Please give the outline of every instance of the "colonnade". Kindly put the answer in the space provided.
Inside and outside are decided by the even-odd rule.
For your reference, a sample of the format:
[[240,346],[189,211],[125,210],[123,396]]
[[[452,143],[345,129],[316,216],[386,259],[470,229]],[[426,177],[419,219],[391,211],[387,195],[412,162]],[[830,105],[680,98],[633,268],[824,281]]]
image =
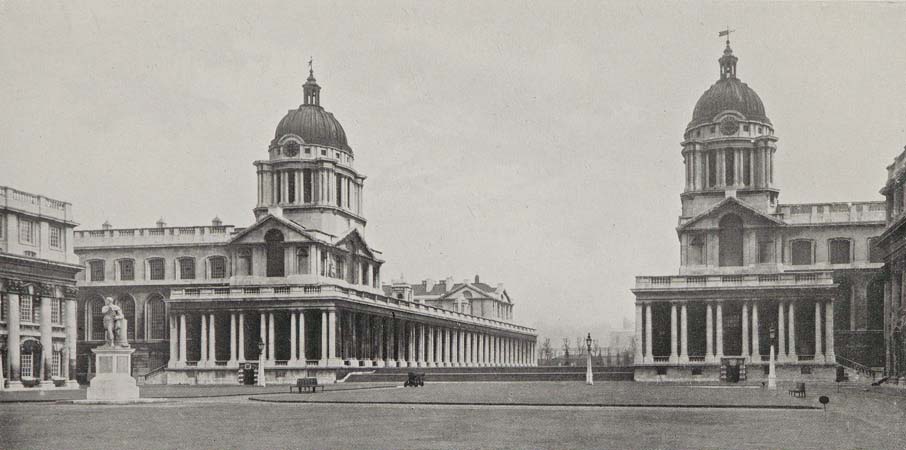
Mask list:
[[766,141],[758,141],[754,147],[738,148],[733,147],[701,149],[701,144],[690,143],[684,152],[686,163],[686,191],[698,191],[710,188],[717,188],[730,187],[734,188],[755,187],[771,187],[773,182],[772,176],[774,147]]
[[[310,366],[333,367],[470,367],[531,366],[536,364],[535,336],[521,336],[495,330],[466,327],[459,324],[430,323],[376,314],[334,308],[288,310],[175,313],[169,317],[170,335],[170,368],[195,367],[237,367],[241,362],[263,360],[266,367],[293,367]],[[263,354],[246,355],[246,322],[252,314],[259,321],[257,342]],[[197,351],[189,348],[188,329],[197,327]],[[217,331],[221,320],[229,320],[229,336],[218,336]],[[226,339],[230,342],[228,359],[223,345],[218,356],[218,339]],[[285,329],[288,314],[288,333],[277,333],[277,327]],[[189,360],[190,350],[192,355],[199,355],[197,360]],[[315,325],[316,330],[305,330],[308,325]],[[313,336],[319,337],[313,342],[306,342]]]
[[362,207],[362,185],[353,177],[340,174],[328,169],[314,167],[309,169],[258,169],[258,193],[259,205],[287,204],[292,205],[315,204],[329,204],[343,207],[357,214],[361,213]]
[[[762,348],[762,337],[770,336],[769,327],[764,330],[759,309],[775,304],[777,309],[776,321],[766,327],[775,325],[776,346],[775,353],[777,362],[789,362],[808,361],[831,364],[835,363],[834,338],[834,313],[832,300],[816,300],[808,303],[814,305],[813,354],[797,354],[796,306],[806,302],[785,300],[776,302],[744,301],[731,302],[727,301],[670,301],[669,338],[669,353],[654,354],[654,322],[652,309],[656,302],[641,302],[636,304],[636,339],[635,364],[651,364],[658,363],[679,364],[699,362],[711,363],[718,362],[724,357],[741,357],[752,362],[768,361],[769,348]],[[693,327],[704,327],[705,342],[704,354],[689,355],[689,307],[693,304],[705,304],[705,322],[692,322]],[[741,352],[737,354],[725,354],[726,348],[724,334],[730,330],[725,323],[724,306],[730,304],[740,307],[741,313],[738,328],[731,331],[739,334]]]

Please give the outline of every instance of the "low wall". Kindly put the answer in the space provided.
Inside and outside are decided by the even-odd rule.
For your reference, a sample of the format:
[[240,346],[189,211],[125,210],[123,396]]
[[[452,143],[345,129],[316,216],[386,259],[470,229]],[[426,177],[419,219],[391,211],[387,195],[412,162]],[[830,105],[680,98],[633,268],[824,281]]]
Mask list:
[[[720,382],[720,365],[708,365],[706,366],[699,366],[703,372],[699,375],[692,375],[692,366],[675,366],[665,367],[667,373],[661,376],[657,372],[657,367],[651,366],[641,366],[635,367],[633,380],[641,382]],[[833,382],[836,378],[836,369],[834,365],[819,365],[779,364],[775,366],[776,377],[778,382]],[[740,383],[759,383],[768,381],[768,375],[764,373],[765,364],[746,364],[746,380],[740,380]],[[801,373],[806,366],[811,373]]]
[[[163,376],[146,380],[146,384],[155,384],[158,380],[161,384],[178,385],[214,385],[218,384],[235,385],[239,384],[238,370],[234,369],[200,368],[196,369],[168,369],[163,372]],[[336,369],[317,368],[295,369],[284,369],[266,368],[265,372],[267,384],[295,384],[298,378],[315,377],[320,384],[331,384],[336,382]]]

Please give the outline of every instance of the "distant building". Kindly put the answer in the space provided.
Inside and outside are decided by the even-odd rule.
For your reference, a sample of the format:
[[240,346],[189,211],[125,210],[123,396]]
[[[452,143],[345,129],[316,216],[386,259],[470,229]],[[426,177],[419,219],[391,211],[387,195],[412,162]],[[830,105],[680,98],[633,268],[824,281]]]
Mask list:
[[480,281],[477,274],[472,282],[468,279],[456,284],[451,277],[439,282],[431,279],[425,280],[418,284],[408,284],[403,280],[394,280],[392,284],[382,286],[385,294],[394,298],[432,306],[443,309],[494,320],[513,321],[513,304],[501,282],[493,287]]
[[720,78],[699,98],[683,137],[682,152],[685,169],[685,189],[681,195],[682,211],[676,230],[681,248],[679,275],[637,277],[634,292],[636,299],[636,334],[635,379],[645,381],[669,379],[739,381],[767,379],[769,347],[775,346],[779,379],[834,379],[837,364],[852,366],[883,366],[883,289],[882,260],[873,242],[884,231],[885,203],[880,201],[836,203],[781,204],[773,175],[777,138],[760,97],[736,76],[737,59],[728,43],[719,62]]
[[77,387],[75,382],[76,340],[77,335],[75,274],[82,269],[73,250],[73,229],[77,224],[73,221],[70,203],[0,186],[0,364],[7,389],[18,389],[32,387],[46,388]]
[[338,369],[352,367],[517,366],[534,364],[535,330],[513,323],[509,297],[475,284],[455,291],[458,296],[473,295],[475,303],[461,300],[455,308],[445,300],[429,301],[410,295],[387,295],[381,285],[382,254],[366,241],[363,193],[366,177],[355,169],[354,153],[338,120],[320,105],[320,88],[311,72],[303,87],[304,103],[284,114],[262,160],[254,161],[257,177],[257,203],[253,209],[255,222],[244,229],[222,224],[218,218],[203,226],[169,226],[161,220],[155,228],[115,229],[109,226],[76,232],[76,251],[86,269],[80,282],[80,370],[89,378],[93,371],[89,350],[103,341],[100,310],[105,296],[113,297],[132,324],[128,337],[137,350],[133,356],[134,372],[147,383],[249,383],[254,365],[263,360],[269,382],[289,382],[306,375],[333,381]]

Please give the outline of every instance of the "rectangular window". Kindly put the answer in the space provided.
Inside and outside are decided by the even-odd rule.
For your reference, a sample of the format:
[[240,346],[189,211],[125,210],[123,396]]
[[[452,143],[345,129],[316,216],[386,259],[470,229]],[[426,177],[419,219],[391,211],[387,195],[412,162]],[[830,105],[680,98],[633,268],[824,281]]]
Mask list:
[[847,264],[851,263],[851,241],[847,239],[832,239],[830,242],[830,264]]
[[711,151],[706,154],[707,161],[708,181],[708,187],[714,187],[717,182],[717,172],[716,151]]
[[165,275],[164,264],[164,259],[153,259],[148,261],[149,271],[149,275],[150,280],[163,280]]
[[49,228],[49,244],[51,248],[59,249],[62,248],[62,228],[58,226],[52,225]]
[[877,237],[873,237],[868,239],[869,257],[869,262],[874,263],[883,263],[883,258],[881,250],[877,245]]
[[34,222],[20,218],[19,223],[19,230],[20,242],[28,244],[35,244],[35,237]]
[[812,265],[812,248],[811,241],[803,240],[799,240],[791,242],[791,265]]
[[725,182],[727,186],[732,186],[736,183],[735,176],[735,152],[732,150],[728,150],[724,152],[725,168]]
[[94,261],[90,261],[89,263],[90,281],[104,281],[105,277],[105,266],[104,261],[98,260]]
[[59,299],[54,298],[50,299],[45,299],[51,301],[51,319],[53,324],[58,325],[62,325],[62,301]]
[[30,353],[23,353],[20,357],[20,377],[33,377],[33,355]]
[[56,351],[52,353],[52,358],[51,377],[62,377],[62,365],[61,367],[62,357],[61,352],[56,352]]
[[0,321],[7,321],[7,311],[8,303],[7,294],[3,293],[0,293]]
[[337,206],[341,207],[343,206],[342,202],[343,198],[343,177],[338,175],[336,178],[336,202]]
[[808,375],[812,373],[811,367],[809,366],[801,366],[801,371],[800,371],[802,375]]
[[134,280],[134,260],[129,259],[119,260],[120,268],[120,279],[122,280],[129,281]]
[[4,237],[5,229],[5,217],[2,215],[0,215],[0,238],[2,238]]
[[19,307],[20,311],[20,322],[33,322],[33,306],[32,297],[28,295],[20,295],[20,303]]
[[758,253],[759,263],[763,264],[774,263],[774,241],[758,241]]
[[281,180],[282,182],[281,172],[276,172],[274,175],[274,181],[276,188],[276,203],[282,203],[282,185]]
[[311,170],[305,168],[302,173],[303,191],[303,203],[311,203],[312,199],[312,193],[313,187]]
[[744,153],[743,164],[743,183],[745,186],[749,186],[752,184],[751,179],[751,153],[747,151]]
[[225,258],[220,257],[210,258],[211,270],[211,278],[218,279],[225,278]]
[[185,258],[180,260],[179,261],[180,275],[180,279],[195,279],[195,268],[194,259],[189,258]]
[[286,173],[287,178],[288,192],[288,203],[296,203],[296,192],[295,194],[296,186],[296,178],[295,173],[291,172]]

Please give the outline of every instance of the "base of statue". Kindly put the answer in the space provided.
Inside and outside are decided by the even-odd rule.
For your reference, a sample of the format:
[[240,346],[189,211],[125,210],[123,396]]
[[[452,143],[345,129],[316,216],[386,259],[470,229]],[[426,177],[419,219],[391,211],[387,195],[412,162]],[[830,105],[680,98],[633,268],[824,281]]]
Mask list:
[[87,401],[119,401],[139,399],[139,390],[136,381],[131,375],[131,356],[135,349],[128,347],[102,346],[91,350],[95,355],[95,364],[96,376],[90,381],[90,385],[87,391]]

